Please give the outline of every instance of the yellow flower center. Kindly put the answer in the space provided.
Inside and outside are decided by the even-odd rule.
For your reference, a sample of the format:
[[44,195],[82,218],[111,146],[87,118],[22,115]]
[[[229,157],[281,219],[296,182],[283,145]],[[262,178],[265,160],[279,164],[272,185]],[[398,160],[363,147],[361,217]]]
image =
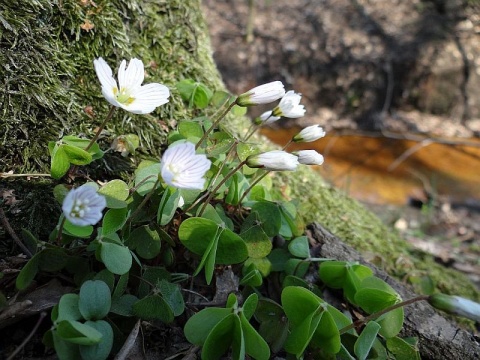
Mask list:
[[116,87],[112,89],[117,101],[122,104],[127,105],[131,104],[135,99],[135,98],[131,96],[129,91],[125,88],[121,88],[120,91],[120,93]]

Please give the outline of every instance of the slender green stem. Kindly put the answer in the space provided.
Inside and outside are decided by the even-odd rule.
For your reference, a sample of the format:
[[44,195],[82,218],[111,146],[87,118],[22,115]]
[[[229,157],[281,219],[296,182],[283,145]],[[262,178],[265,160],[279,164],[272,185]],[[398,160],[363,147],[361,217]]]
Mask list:
[[115,106],[111,106],[110,110],[105,119],[98,129],[95,135],[87,146],[84,150],[87,151],[91,148],[98,138],[106,125],[107,122],[111,119],[116,108]]
[[143,207],[148,201],[155,192],[156,188],[160,181],[160,177],[159,176],[153,186],[152,190],[148,193],[140,204],[130,216],[127,222],[128,223],[132,222],[133,220],[138,214]]
[[66,219],[64,216],[60,224],[58,229],[57,236],[56,240],[59,245],[61,244],[63,229]]
[[216,193],[224,183],[240,169],[246,162],[246,160],[245,160],[241,162],[225,176],[219,184],[211,191],[210,191],[209,195],[199,213],[200,217],[203,213],[207,205],[211,200]]
[[270,173],[270,169],[263,174],[254,180],[252,184],[249,186],[240,199],[239,203],[240,205],[243,200],[252,189],[255,185],[256,185],[266,176]]
[[197,144],[196,143],[195,149],[198,149],[208,136],[214,128],[216,128],[218,124],[228,113],[236,104],[236,102],[232,102],[227,108],[224,112],[222,112],[220,116],[216,119],[214,121],[211,127],[204,133],[202,137]]
[[358,327],[387,313],[394,310],[411,304],[419,301],[423,301],[428,300],[429,296],[427,295],[422,295],[396,304],[395,304],[380,311],[359,319],[351,324],[339,330],[340,335],[345,333],[350,330]]
[[247,141],[256,131],[260,126],[256,124],[252,123],[250,127],[249,127],[247,131],[247,135],[245,137],[243,141]]
[[286,143],[282,149],[284,151],[287,149],[292,142],[293,140],[293,138],[291,139]]

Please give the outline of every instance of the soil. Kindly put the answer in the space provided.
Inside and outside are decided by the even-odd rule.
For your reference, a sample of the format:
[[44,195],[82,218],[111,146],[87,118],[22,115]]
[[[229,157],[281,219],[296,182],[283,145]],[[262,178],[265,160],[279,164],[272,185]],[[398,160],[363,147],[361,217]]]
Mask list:
[[[386,2],[359,0],[280,0],[228,1],[204,0],[203,5],[212,38],[215,60],[230,91],[240,93],[260,84],[281,79],[287,88],[302,93],[308,115],[298,120],[283,120],[274,125],[287,127],[320,124],[328,131],[358,133],[367,131],[379,134],[393,133],[405,139],[419,134],[431,137],[468,139],[480,135],[480,100],[477,90],[480,86],[480,5],[477,1],[407,0]],[[426,190],[415,195],[404,206],[365,204],[388,224],[395,228],[416,250],[431,254],[440,262],[464,272],[480,287],[480,199],[473,199],[453,204],[454,186],[451,193],[440,196]],[[252,109],[251,116],[257,116],[266,108]]]

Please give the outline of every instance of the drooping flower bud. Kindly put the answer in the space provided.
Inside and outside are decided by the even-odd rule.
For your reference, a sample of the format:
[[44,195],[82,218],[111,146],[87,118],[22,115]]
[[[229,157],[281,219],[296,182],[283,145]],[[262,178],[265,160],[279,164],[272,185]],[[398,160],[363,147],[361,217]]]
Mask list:
[[293,141],[296,142],[312,142],[317,140],[325,136],[326,133],[320,125],[313,125],[307,127],[302,130],[296,135],[293,137]]
[[321,154],[314,150],[301,150],[297,152],[294,153],[298,156],[298,160],[300,164],[309,165],[322,165],[324,161],[324,157]]
[[285,92],[283,83],[279,81],[275,81],[262,85],[258,86],[238,96],[236,104],[243,107],[262,104],[267,104],[275,101],[279,99],[285,95]]
[[277,171],[294,171],[299,164],[298,157],[292,154],[283,151],[277,150],[267,152],[253,155],[250,155],[246,160],[246,165],[252,168],[262,168],[266,170]]
[[278,105],[273,110],[273,116],[279,117],[298,118],[304,116],[306,110],[303,105],[300,105],[301,98],[301,94],[295,93],[292,89],[283,96]]
[[429,296],[428,301],[431,305],[437,309],[442,310],[448,313],[460,316],[476,321],[480,321],[480,304],[464,298],[457,296],[451,296],[444,294],[436,294]]

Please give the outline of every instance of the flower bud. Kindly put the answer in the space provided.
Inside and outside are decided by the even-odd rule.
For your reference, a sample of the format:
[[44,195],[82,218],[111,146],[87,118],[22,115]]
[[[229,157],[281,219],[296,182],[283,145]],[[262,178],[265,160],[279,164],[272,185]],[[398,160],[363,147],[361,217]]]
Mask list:
[[279,81],[275,81],[262,85],[258,86],[238,96],[236,104],[243,107],[255,105],[264,104],[270,103],[279,99],[285,95],[284,85]]
[[275,150],[259,154],[251,155],[246,159],[246,165],[252,168],[262,168],[266,170],[277,171],[295,171],[299,163],[298,161],[298,157],[292,154],[279,150]]
[[263,113],[253,121],[256,125],[269,124],[274,122],[280,119],[280,117],[274,116],[272,115],[272,111],[267,111]]
[[324,161],[324,157],[316,151],[314,150],[302,150],[294,153],[298,156],[298,160],[300,164],[309,165],[322,165]]
[[306,127],[302,130],[296,135],[293,137],[293,141],[296,142],[312,142],[317,140],[325,136],[325,132],[321,126],[319,125],[314,125]]
[[434,294],[429,297],[428,301],[431,305],[437,309],[442,310],[448,313],[460,316],[476,321],[480,321],[480,304],[464,298],[457,296],[451,296],[443,294]]

